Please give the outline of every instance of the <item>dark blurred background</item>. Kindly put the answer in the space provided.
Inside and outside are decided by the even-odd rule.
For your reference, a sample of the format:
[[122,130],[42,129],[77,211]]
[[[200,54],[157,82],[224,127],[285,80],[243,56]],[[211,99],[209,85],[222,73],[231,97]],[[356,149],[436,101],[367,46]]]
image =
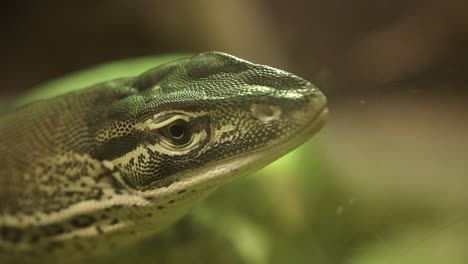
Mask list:
[[[317,138],[321,148],[318,155],[330,162],[334,172],[333,184],[343,191],[342,199],[331,205],[336,218],[352,210],[353,214],[350,234],[369,231],[381,247],[379,253],[389,249],[388,255],[406,254],[416,247],[428,249],[420,253],[426,257],[421,263],[467,263],[468,240],[455,234],[467,234],[468,206],[468,148],[467,129],[468,99],[468,2],[464,0],[408,0],[378,1],[362,0],[348,1],[338,0],[284,1],[280,0],[194,1],[129,1],[125,0],[85,1],[6,1],[1,4],[0,81],[0,97],[4,98],[16,96],[45,81],[104,62],[154,54],[187,53],[209,50],[224,51],[252,61],[285,69],[308,79],[320,87],[330,97],[330,122]],[[356,257],[346,263],[388,263],[371,260],[375,251],[358,248]],[[392,241],[405,241],[404,246],[392,248]],[[416,263],[409,258],[408,262],[395,263]]]
[[[383,88],[395,90],[394,86],[411,82],[432,84],[450,81],[457,85],[466,83],[468,28],[468,6],[464,0],[438,1],[434,0],[354,1],[293,1],[287,2],[278,0],[230,1],[132,1],[118,0],[96,1],[62,1],[47,0],[41,1],[5,1],[2,5],[0,16],[2,30],[0,76],[3,81],[1,94],[17,94],[43,81],[102,62],[150,54],[220,50],[259,62],[287,68],[316,82],[333,94],[347,94],[370,93]],[[463,87],[448,87],[462,92]]]

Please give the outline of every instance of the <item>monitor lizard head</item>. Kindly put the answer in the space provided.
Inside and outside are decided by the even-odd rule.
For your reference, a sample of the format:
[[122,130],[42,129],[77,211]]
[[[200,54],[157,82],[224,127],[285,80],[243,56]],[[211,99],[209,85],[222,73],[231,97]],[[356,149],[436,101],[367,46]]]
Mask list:
[[145,198],[153,199],[156,204],[168,203],[163,208],[175,206],[202,196],[234,177],[256,170],[279,158],[306,141],[324,125],[327,115],[326,100],[324,95],[311,83],[290,73],[267,66],[255,64],[221,52],[206,52],[149,70],[134,79],[130,85],[135,89],[135,93],[111,105],[111,114],[104,127],[96,133],[101,158],[114,170],[116,177],[124,186]]

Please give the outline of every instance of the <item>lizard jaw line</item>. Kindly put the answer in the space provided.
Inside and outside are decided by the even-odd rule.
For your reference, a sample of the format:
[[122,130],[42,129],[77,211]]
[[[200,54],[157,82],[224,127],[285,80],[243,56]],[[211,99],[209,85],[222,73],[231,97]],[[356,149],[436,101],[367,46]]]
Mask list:
[[[273,142],[269,145],[244,155],[240,155],[232,158],[215,162],[206,167],[194,170],[190,174],[166,187],[155,190],[142,192],[143,197],[162,198],[172,195],[182,190],[197,190],[200,197],[204,197],[203,191],[207,194],[227,182],[239,176],[246,175],[256,171],[264,167],[274,161],[280,158],[292,150],[298,147],[306,141],[305,138],[310,138],[323,127],[326,122],[328,115],[328,109],[325,105],[318,113],[312,121],[306,125],[293,137],[287,140],[283,138]],[[197,193],[185,197],[193,198]]]

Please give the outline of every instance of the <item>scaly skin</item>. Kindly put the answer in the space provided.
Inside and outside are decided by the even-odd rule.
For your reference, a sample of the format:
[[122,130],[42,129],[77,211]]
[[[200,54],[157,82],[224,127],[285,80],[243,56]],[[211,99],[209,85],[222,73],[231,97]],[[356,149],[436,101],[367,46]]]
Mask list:
[[58,261],[88,255],[98,255],[152,235],[165,228],[183,215],[199,200],[234,177],[254,171],[270,163],[306,141],[324,125],[327,113],[325,96],[309,82],[289,73],[266,66],[253,64],[223,53],[207,52],[155,68],[135,77],[112,80],[81,90],[25,105],[0,117],[0,238],[1,260],[15,262]]

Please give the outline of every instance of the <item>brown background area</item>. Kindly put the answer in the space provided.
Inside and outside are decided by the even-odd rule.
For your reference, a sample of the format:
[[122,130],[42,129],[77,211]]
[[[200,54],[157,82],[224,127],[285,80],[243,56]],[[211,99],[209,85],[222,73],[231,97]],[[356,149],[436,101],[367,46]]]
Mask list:
[[403,1],[371,1],[367,0],[349,1],[289,1],[271,0],[212,1],[206,0],[181,2],[171,1],[59,1],[50,0],[46,1],[5,1],[0,12],[2,39],[0,46],[0,77],[3,82],[1,94],[17,94],[43,81],[106,61],[150,54],[212,50],[226,51],[248,59],[285,68],[307,77],[324,88],[335,94],[352,94],[384,88],[395,90],[394,86],[402,83],[441,82],[447,81],[466,84],[467,78],[468,7],[464,0],[436,1],[419,0]]

